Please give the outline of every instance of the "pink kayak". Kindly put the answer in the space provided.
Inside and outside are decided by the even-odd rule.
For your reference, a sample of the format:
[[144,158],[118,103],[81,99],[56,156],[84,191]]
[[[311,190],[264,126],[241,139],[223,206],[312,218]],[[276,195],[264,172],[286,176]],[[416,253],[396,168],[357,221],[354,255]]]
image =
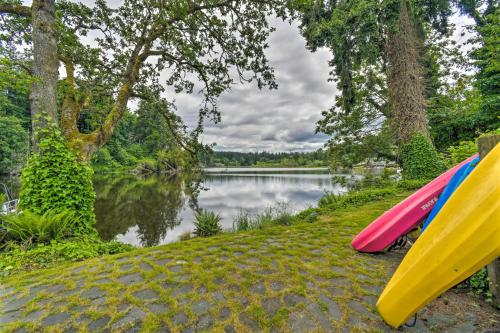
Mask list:
[[421,220],[431,211],[438,199],[438,197],[453,176],[458,170],[463,165],[474,159],[478,155],[476,154],[450,169],[392,208],[379,217],[374,221],[355,237],[351,244],[354,249],[361,252],[381,252],[392,244],[400,237],[406,234],[416,227]]

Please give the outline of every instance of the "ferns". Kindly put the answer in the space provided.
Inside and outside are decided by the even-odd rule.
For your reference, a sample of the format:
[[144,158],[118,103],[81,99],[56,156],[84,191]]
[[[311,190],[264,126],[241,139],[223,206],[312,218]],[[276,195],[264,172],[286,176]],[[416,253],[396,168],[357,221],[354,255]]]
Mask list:
[[15,240],[23,242],[29,241],[34,242],[44,242],[61,239],[71,234],[75,225],[79,220],[75,213],[67,210],[62,212],[57,212],[53,210],[46,211],[43,215],[39,215],[25,209],[22,213],[9,215],[1,217],[1,228],[5,229],[8,235]]

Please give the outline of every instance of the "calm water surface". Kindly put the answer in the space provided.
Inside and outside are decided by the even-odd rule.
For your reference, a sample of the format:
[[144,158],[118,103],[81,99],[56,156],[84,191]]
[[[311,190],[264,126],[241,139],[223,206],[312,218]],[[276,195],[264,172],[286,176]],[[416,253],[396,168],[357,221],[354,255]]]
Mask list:
[[211,210],[221,215],[223,228],[231,228],[235,217],[242,209],[253,214],[261,212],[267,207],[285,202],[295,212],[316,204],[326,190],[337,193],[347,191],[340,185],[332,182],[332,176],[322,169],[313,170],[283,169],[239,169],[208,169],[206,175],[196,182],[185,181],[179,178],[151,177],[144,179],[126,175],[97,176],[95,180],[95,188],[97,195],[95,207],[98,231],[105,240],[115,239],[127,243],[140,246],[152,246],[177,241],[180,235],[194,229],[193,221],[194,211],[199,208]]

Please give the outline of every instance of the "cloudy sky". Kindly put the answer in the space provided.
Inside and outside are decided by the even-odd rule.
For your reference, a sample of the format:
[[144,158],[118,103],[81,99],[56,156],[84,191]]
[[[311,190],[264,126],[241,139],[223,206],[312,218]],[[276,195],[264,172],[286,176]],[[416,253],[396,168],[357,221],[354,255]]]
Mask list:
[[[267,53],[270,63],[274,67],[277,80],[279,86],[277,90],[259,89],[253,84],[238,84],[220,97],[219,105],[222,115],[222,122],[216,125],[207,123],[203,139],[204,143],[217,143],[216,150],[247,151],[308,151],[320,148],[328,138],[324,135],[314,133],[315,123],[321,118],[320,112],[333,104],[336,89],[334,82],[327,82],[329,70],[328,63],[331,54],[325,49],[311,54],[305,47],[305,41],[300,34],[296,23],[290,24],[277,19],[272,19],[272,23],[277,29],[270,37]],[[195,95],[177,95],[176,100],[179,113],[187,123],[195,125],[197,112],[201,98]]]
[[[218,124],[208,123],[203,138],[204,143],[217,143],[216,150],[245,151],[309,151],[321,148],[329,137],[323,134],[315,134],[315,124],[321,117],[321,111],[329,108],[334,102],[337,91],[334,82],[328,82],[330,69],[327,63],[332,54],[325,48],[313,53],[305,49],[305,40],[300,34],[297,21],[291,24],[277,19],[269,19],[277,29],[270,37],[267,54],[271,64],[274,68],[279,86],[278,90],[260,90],[253,84],[238,84],[220,98],[219,107],[222,113],[222,122]],[[195,95],[177,95],[175,98],[179,113],[188,124],[195,126],[197,112],[201,98]],[[472,19],[456,14],[449,21],[458,27],[452,38],[462,45],[470,36],[465,27],[473,23]]]
[[[271,91],[267,89],[259,90],[255,84],[238,84],[221,96],[218,105],[223,120],[218,124],[207,122],[202,140],[206,144],[216,143],[215,150],[250,151],[309,151],[318,149],[328,140],[327,136],[314,133],[315,123],[321,118],[320,112],[333,104],[336,91],[334,82],[327,82],[330,70],[327,63],[331,54],[325,49],[312,54],[305,47],[305,41],[300,34],[297,23],[290,24],[274,18],[269,18],[276,31],[271,34],[268,41],[269,47],[266,53],[271,64],[274,68],[279,89]],[[197,118],[202,96],[195,94],[173,94],[167,94],[168,99],[175,99],[179,114],[189,126],[194,128],[197,124]],[[107,0],[109,6],[116,7],[122,2],[118,0]],[[82,2],[90,6],[94,5],[94,0],[83,0]],[[133,102],[128,105],[134,108]],[[27,4],[32,2],[24,0]]]

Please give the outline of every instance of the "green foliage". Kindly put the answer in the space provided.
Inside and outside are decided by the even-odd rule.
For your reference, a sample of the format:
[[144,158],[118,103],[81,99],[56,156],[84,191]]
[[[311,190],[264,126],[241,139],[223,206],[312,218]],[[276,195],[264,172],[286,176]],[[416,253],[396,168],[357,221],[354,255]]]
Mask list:
[[78,222],[79,218],[75,212],[71,211],[65,211],[59,212],[51,210],[45,211],[44,215],[39,215],[24,209],[20,214],[12,214],[1,217],[1,225],[6,230],[8,237],[16,241],[39,243],[47,242],[53,240],[60,240],[66,237],[71,236],[74,231],[74,227]]
[[117,149],[116,155],[116,159],[119,164],[125,166],[132,166],[136,165],[137,161],[137,158],[130,153],[129,153],[125,148],[121,147]]
[[204,166],[211,167],[325,167],[328,163],[328,157],[326,151],[320,149],[316,151],[304,153],[298,152],[285,152],[275,153],[263,151],[261,152],[241,152],[219,151],[212,151],[201,156],[201,161]]
[[486,266],[473,275],[468,279],[461,283],[456,287],[459,289],[467,289],[471,290],[475,294],[484,297],[488,302],[492,302],[493,296],[489,288],[489,279],[487,270]]
[[28,163],[22,172],[21,179],[20,204],[22,209],[27,209],[37,214],[42,215],[48,211],[60,212],[65,211],[72,211],[79,216],[78,222],[74,226],[76,234],[95,234],[94,224],[95,220],[93,209],[95,194],[93,190],[92,177],[93,172],[89,166],[79,163],[68,147],[65,140],[57,126],[47,118],[45,118],[46,127],[37,129],[35,136],[39,144],[39,150],[30,156]]
[[238,214],[238,215],[234,217],[233,222],[233,230],[236,231],[245,231],[252,230],[253,228],[253,220],[249,212],[247,211],[241,210]]
[[441,151],[450,146],[455,145],[459,142],[474,139],[481,127],[478,125],[476,120],[481,101],[481,97],[477,89],[469,89],[462,83],[431,99],[428,109],[428,115],[431,133],[434,142],[437,149]]
[[116,242],[103,242],[93,238],[75,238],[61,241],[53,240],[49,244],[40,243],[27,248],[21,245],[13,244],[9,244],[5,252],[0,252],[0,277],[4,277],[17,271],[24,271],[38,268],[54,266],[66,262],[73,262],[105,255],[127,252],[133,249],[132,246]]
[[500,8],[498,4],[494,5],[495,1],[491,1],[482,18],[478,25],[477,30],[479,34],[479,38],[475,41],[482,45],[472,52],[472,57],[475,61],[475,65],[479,68],[477,75],[477,86],[482,97],[476,119],[477,126],[483,131],[495,129],[500,127]]
[[[137,173],[174,173],[184,170],[192,169],[197,167],[195,159],[192,154],[180,146],[179,140],[188,147],[190,139],[184,131],[184,126],[181,119],[169,110],[167,106],[162,109],[155,103],[141,102],[136,113],[127,112],[107,144],[96,152],[92,158],[92,164],[95,170],[102,171],[132,170]],[[93,129],[94,124],[88,126]],[[169,118],[168,123],[165,117]]]
[[360,180],[355,182],[352,185],[348,184],[347,185],[349,189],[359,190],[367,188],[378,188],[387,187],[393,185],[394,181],[390,179],[388,174],[384,168],[384,173],[381,175],[376,175],[372,173],[368,173]]
[[443,172],[445,168],[431,142],[421,134],[415,134],[410,142],[402,146],[401,152],[401,156],[403,171],[403,177],[406,179],[433,179]]
[[448,167],[454,166],[478,152],[478,148],[475,141],[462,141],[456,145],[448,148],[444,155],[444,159]]
[[398,191],[393,187],[389,187],[387,188],[370,188],[357,191],[348,192],[347,194],[342,194],[326,193],[320,200],[318,204],[320,208],[324,208],[330,211],[353,206],[361,205],[365,203],[383,198],[394,194]]
[[0,174],[7,174],[19,170],[20,168],[26,160],[28,148],[28,132],[22,125],[21,121],[17,118],[13,116],[2,116],[0,112]]
[[[354,180],[343,177],[334,178],[334,181],[348,188],[350,192],[347,193],[352,193],[356,191],[393,188],[403,190],[415,190],[420,188],[427,184],[430,181],[427,179],[407,179],[399,180],[389,177],[389,173],[386,170],[381,176],[377,176],[372,174],[368,174],[360,180],[354,179]],[[326,197],[324,200],[328,200]]]
[[[357,164],[365,161],[369,158],[373,158],[377,159],[382,158],[391,161],[396,161],[396,148],[390,135],[388,128],[385,123],[383,127],[376,133],[357,136],[351,136],[346,129],[350,126],[340,121],[334,127],[343,128],[346,137],[339,140],[341,132],[337,131],[332,127],[328,129],[322,126],[329,121],[325,118],[318,123],[318,130],[327,134],[332,135],[332,139],[328,142],[330,160],[333,167],[352,168]],[[362,133],[362,130],[354,130],[358,133]]]
[[396,187],[399,189],[406,190],[415,190],[419,189],[424,186],[430,181],[426,179],[405,179],[407,180],[402,180],[396,183]]
[[492,296],[489,289],[489,284],[488,273],[486,268],[482,268],[482,269],[471,277],[470,276],[469,282],[471,287],[476,293],[485,295],[489,294],[490,300]]
[[105,147],[104,147],[100,149],[93,155],[92,160],[93,165],[97,165],[103,167],[112,167],[116,165],[115,161],[111,155],[110,151]]
[[235,232],[262,229],[266,227],[278,225],[283,225],[288,226],[294,223],[295,219],[286,203],[277,203],[275,206],[267,207],[263,212],[253,215],[246,211],[242,210],[233,220],[233,226],[232,231]]
[[[31,76],[22,68],[24,64],[18,60],[14,61],[3,56],[5,50],[2,46],[0,49],[0,114],[9,114],[12,112],[8,112],[18,107],[16,102],[18,102],[16,97],[23,96],[27,96],[31,84],[33,80]],[[1,35],[0,40],[2,39],[6,35]]]
[[310,214],[306,215],[305,220],[307,222],[312,223],[317,221],[320,215],[319,213],[315,212],[311,212]]
[[194,220],[195,229],[194,234],[199,237],[209,237],[218,234],[222,232],[221,219],[220,215],[210,211],[202,210],[195,215],[195,222]]
[[160,172],[174,172],[186,169],[189,164],[189,160],[190,158],[189,154],[185,151],[178,148],[173,148],[169,150],[162,150],[158,151],[156,155],[157,167]]

